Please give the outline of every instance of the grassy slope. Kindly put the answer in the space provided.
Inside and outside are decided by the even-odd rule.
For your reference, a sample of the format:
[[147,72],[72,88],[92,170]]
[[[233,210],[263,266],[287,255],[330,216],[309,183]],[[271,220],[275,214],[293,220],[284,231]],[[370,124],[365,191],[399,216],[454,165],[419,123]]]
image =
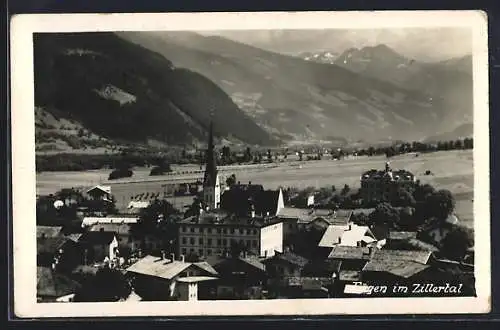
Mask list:
[[[244,114],[224,92],[209,80],[197,73],[182,69],[177,69],[166,58],[146,49],[124,40],[111,33],[80,33],[59,35],[38,34],[34,36],[35,50],[35,102],[37,106],[50,113],[80,124],[95,134],[111,139],[144,143],[151,139],[169,144],[188,144],[198,141],[205,141],[210,107],[216,109],[214,118],[216,134],[223,137],[231,135],[237,140],[241,140],[251,144],[272,144],[276,142]],[[113,97],[103,97],[97,93],[105,90],[106,85],[121,92]],[[122,98],[127,98],[131,102],[121,104]],[[74,50],[85,50],[79,53]]]

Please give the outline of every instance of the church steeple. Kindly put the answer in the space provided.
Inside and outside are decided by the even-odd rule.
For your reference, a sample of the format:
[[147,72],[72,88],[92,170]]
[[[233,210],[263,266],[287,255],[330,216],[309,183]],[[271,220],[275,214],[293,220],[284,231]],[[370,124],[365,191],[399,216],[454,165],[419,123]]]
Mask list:
[[210,124],[208,141],[208,145],[206,159],[206,165],[204,179],[204,186],[208,186],[213,187],[215,186],[215,180],[217,175],[217,171],[215,155],[213,136],[213,123],[211,120]]
[[213,123],[211,120],[209,131],[208,143],[206,159],[206,164],[204,176],[203,187],[203,198],[205,206],[209,209],[219,208],[220,206],[221,191],[218,173],[216,163],[213,132]]

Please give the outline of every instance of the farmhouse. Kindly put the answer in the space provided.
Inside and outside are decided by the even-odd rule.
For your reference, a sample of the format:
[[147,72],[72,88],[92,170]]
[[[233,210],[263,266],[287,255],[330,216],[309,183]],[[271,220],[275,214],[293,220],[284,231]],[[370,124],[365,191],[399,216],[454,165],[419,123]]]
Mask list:
[[243,256],[217,257],[211,257],[207,258],[207,262],[212,265],[219,275],[219,279],[217,282],[217,299],[258,299],[262,297],[262,288],[267,279],[266,267],[257,257],[242,255]]
[[283,225],[281,221],[274,217],[241,216],[230,215],[226,212],[219,210],[210,211],[206,212],[200,209],[200,214],[185,219],[179,222],[179,232],[178,237],[180,254],[184,255],[189,254],[196,254],[200,257],[205,256],[220,255],[224,255],[228,252],[234,244],[238,244],[252,254],[263,257],[268,257],[274,255],[275,251],[282,252],[283,248]]
[[180,300],[189,301],[201,299],[207,299],[214,296],[215,288],[213,281],[217,279],[218,272],[211,265],[206,262],[199,262],[191,263],[185,261],[184,256],[180,256],[180,260],[175,260],[175,255],[171,255],[169,260],[163,254],[161,258],[148,255],[135,263],[126,270],[128,275],[131,279],[136,292],[140,296],[145,300]]
[[114,232],[96,231],[90,231],[85,233],[80,237],[79,242],[84,250],[84,254],[85,264],[92,261],[97,262],[102,262],[106,260],[112,261],[117,257],[118,247],[118,240]]
[[98,185],[91,188],[86,191],[86,194],[90,196],[91,199],[96,200],[107,200],[107,201],[111,200],[111,186],[106,186]]
[[363,200],[368,203],[374,202],[387,201],[389,202],[395,200],[400,189],[403,188],[409,191],[413,189],[416,183],[416,176],[411,172],[404,170],[393,171],[387,161],[385,168],[385,170],[381,171],[373,169],[362,174],[361,179],[361,186],[360,193]]

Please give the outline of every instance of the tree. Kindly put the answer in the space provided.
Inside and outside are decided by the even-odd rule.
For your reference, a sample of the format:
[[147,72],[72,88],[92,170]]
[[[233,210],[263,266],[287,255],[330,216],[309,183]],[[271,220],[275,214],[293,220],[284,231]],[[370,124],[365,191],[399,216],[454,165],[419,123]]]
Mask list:
[[133,175],[133,171],[129,169],[123,168],[119,169],[116,169],[111,172],[108,177],[108,180],[113,180],[121,178],[131,177]]
[[400,207],[409,206],[414,207],[416,204],[415,198],[413,196],[409,191],[403,188],[400,188],[397,192],[396,200],[394,201],[396,206],[402,206]]
[[231,187],[236,184],[236,178],[235,174],[233,174],[227,178],[226,181],[226,185],[229,187]]
[[350,185],[345,184],[342,190],[341,191],[341,196],[346,196],[351,190],[352,189],[348,186]]
[[115,302],[127,298],[130,294],[132,290],[131,285],[119,270],[106,268],[103,268],[98,270],[93,279],[86,283],[80,288],[75,295],[74,301],[79,302]]
[[244,160],[245,162],[249,162],[253,159],[250,147],[247,147],[244,154]]
[[268,149],[267,152],[267,158],[268,162],[272,162],[273,161],[272,156],[271,149]]
[[454,198],[452,194],[449,190],[440,190],[427,196],[424,203],[425,210],[427,211],[426,218],[437,218],[443,220],[453,213],[456,203]]
[[468,249],[474,246],[474,236],[473,231],[465,227],[461,226],[454,226],[450,232],[445,236],[442,242],[442,247],[440,251],[443,256],[452,260],[457,260],[461,262],[466,254]]
[[371,224],[378,225],[386,225],[392,228],[398,228],[400,221],[400,215],[398,210],[388,203],[385,202],[378,204],[374,211],[370,214],[369,219]]

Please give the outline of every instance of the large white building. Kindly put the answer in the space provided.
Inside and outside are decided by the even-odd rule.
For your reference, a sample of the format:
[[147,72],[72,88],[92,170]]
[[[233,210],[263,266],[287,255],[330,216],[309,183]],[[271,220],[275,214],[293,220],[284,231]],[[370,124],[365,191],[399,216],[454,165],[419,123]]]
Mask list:
[[205,211],[201,210],[201,214],[184,219],[179,224],[178,234],[179,240],[179,254],[184,255],[195,254],[202,257],[231,253],[231,249],[236,243],[251,254],[261,257],[269,257],[274,255],[276,251],[283,252],[283,225],[281,221],[275,217],[259,217],[253,216],[243,217],[232,215],[222,211]]

